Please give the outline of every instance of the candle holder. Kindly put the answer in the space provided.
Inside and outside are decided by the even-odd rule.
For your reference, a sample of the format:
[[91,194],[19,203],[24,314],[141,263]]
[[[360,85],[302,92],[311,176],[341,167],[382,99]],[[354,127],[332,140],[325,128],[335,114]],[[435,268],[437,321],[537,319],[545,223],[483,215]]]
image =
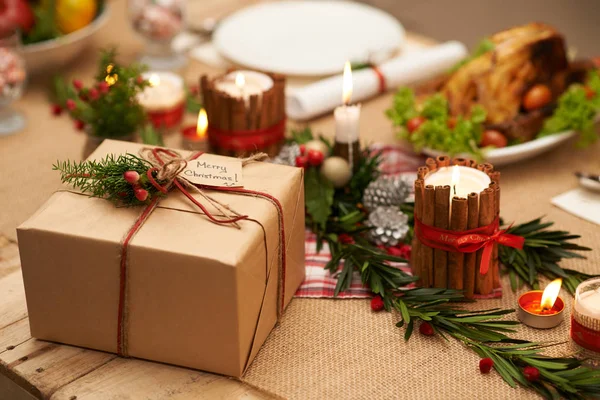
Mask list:
[[[467,247],[478,245],[461,242],[478,239],[480,243],[498,231],[500,192],[500,173],[495,171],[491,164],[478,164],[474,161],[458,158],[451,161],[448,156],[440,156],[435,159],[427,158],[426,165],[418,169],[418,177],[415,183],[415,235],[411,260],[411,264],[414,274],[420,277],[420,285],[426,287],[449,288],[463,290],[466,298],[473,298],[475,294],[488,295],[499,285],[497,244],[493,242],[488,245],[493,246],[487,254],[480,245],[478,250],[462,251],[463,247],[455,249],[459,242]],[[431,239],[436,234],[437,245]]]
[[577,287],[572,311],[570,335],[574,342],[584,348],[595,352],[600,353],[600,278],[585,280]]
[[145,80],[149,81],[150,85],[137,95],[137,99],[146,111],[149,119],[154,126],[159,129],[165,128],[169,129],[180,125],[184,115],[185,107],[185,92],[183,79],[175,73],[154,71],[143,73],[142,76]]
[[206,75],[201,77],[200,85],[208,118],[208,135],[211,147],[217,154],[229,156],[241,156],[256,152],[266,152],[272,157],[277,155],[284,139],[285,129],[285,77],[277,74],[265,74],[253,71],[233,71],[210,80]]
[[196,126],[189,126],[182,129],[182,144],[184,149],[189,150],[197,151],[205,153],[210,151],[210,147],[206,135],[199,135]]
[[518,298],[518,309],[517,314],[520,321],[528,326],[540,329],[547,329],[552,328],[560,324],[563,319],[563,313],[565,306],[563,299],[559,296],[556,299],[553,306],[548,310],[544,310],[540,308],[543,291],[539,290],[535,290],[524,293]]

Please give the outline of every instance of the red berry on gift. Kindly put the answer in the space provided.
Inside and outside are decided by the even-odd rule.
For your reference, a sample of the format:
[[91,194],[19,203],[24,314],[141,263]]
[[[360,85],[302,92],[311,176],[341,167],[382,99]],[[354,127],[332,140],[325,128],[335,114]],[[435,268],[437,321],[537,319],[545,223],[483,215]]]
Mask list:
[[74,86],[76,90],[81,90],[83,88],[83,84],[80,80],[76,79],[74,80],[73,81],[73,86]]
[[142,201],[140,202],[146,201],[149,195],[148,191],[144,189],[139,188],[135,188],[137,189],[134,189],[134,194],[137,200]]
[[76,109],[76,105],[75,101],[71,99],[67,99],[65,104],[67,109],[70,111],[72,111]]
[[487,357],[485,358],[480,359],[479,364],[479,369],[481,373],[485,373],[485,374],[489,373],[494,364],[494,362],[491,358]]
[[340,233],[338,237],[340,243],[345,244],[351,244],[355,243],[353,237],[348,234],[344,233]]
[[136,83],[141,85],[142,84],[146,81],[145,80],[142,76],[138,76],[136,79]]
[[131,170],[130,170],[123,173],[123,177],[125,181],[131,184],[134,184],[138,182],[140,178],[140,176],[138,172]]
[[299,150],[301,155],[305,155],[306,151],[306,146],[304,144],[300,144],[302,145],[299,145]]
[[386,252],[388,252],[386,253],[392,256],[399,257],[401,257],[400,249],[396,247],[389,247],[385,248]]
[[377,295],[371,299],[371,301],[370,305],[372,310],[377,312],[383,310],[384,308],[384,302],[381,296]]
[[85,123],[83,121],[79,120],[75,120],[75,122],[74,124],[76,129],[80,131],[84,130],[85,126]]
[[426,118],[425,118],[421,116],[417,116],[407,121],[406,126],[409,133],[413,133],[415,131],[425,122],[426,122]]
[[431,324],[425,321],[421,323],[419,329],[420,333],[426,336],[433,336],[435,333],[433,328]]
[[120,192],[119,191],[117,195],[120,197],[123,198],[127,197],[127,192],[123,191]]
[[109,92],[110,87],[107,82],[103,81],[97,84],[97,87],[100,92],[100,93],[105,94]]
[[524,368],[523,372],[526,379],[531,382],[534,382],[540,379],[540,372],[536,367],[530,366],[528,366]]
[[584,88],[586,96],[586,97],[588,100],[594,98],[596,94],[596,93],[593,89],[588,86],[585,86]]
[[57,116],[61,115],[63,110],[61,106],[58,104],[53,104],[51,107],[52,114],[56,116]]
[[306,156],[300,155],[302,156],[297,156],[295,161],[297,167],[304,168],[307,166],[308,160]]
[[310,149],[307,155],[308,161],[310,165],[317,166],[321,165],[324,159],[324,157],[323,153],[319,151],[314,149]]
[[88,92],[88,97],[89,95],[90,100],[97,100],[99,97],[99,93],[98,89],[94,88],[90,88]]

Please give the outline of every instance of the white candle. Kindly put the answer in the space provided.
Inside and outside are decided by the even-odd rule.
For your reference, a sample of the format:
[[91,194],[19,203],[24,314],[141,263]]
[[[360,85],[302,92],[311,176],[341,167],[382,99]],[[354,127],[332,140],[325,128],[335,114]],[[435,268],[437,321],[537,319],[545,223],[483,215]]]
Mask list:
[[352,93],[352,77],[350,63],[346,62],[344,69],[343,82],[343,105],[338,107],[334,110],[334,114],[336,130],[335,138],[337,142],[350,144],[359,140],[359,131],[360,105],[350,105]]
[[150,86],[145,88],[142,92],[138,94],[137,98],[140,104],[149,112],[153,112],[171,109],[176,107],[182,105],[185,100],[185,93],[183,79],[176,74],[169,72],[149,72],[142,74],[142,78],[149,81]]
[[229,73],[215,83],[215,88],[220,91],[226,93],[231,96],[237,98],[242,98],[247,102],[252,95],[261,95],[273,87],[273,80],[267,75],[259,72],[242,70]]
[[426,185],[440,186],[449,185],[451,188],[450,194],[451,198],[455,196],[465,198],[471,193],[479,193],[489,187],[491,180],[489,176],[484,172],[473,168],[462,166],[453,166],[449,167],[443,167],[425,176],[424,183]]
[[576,291],[575,300],[575,310],[581,314],[596,319],[600,319],[600,279],[593,280],[587,281],[579,285]]

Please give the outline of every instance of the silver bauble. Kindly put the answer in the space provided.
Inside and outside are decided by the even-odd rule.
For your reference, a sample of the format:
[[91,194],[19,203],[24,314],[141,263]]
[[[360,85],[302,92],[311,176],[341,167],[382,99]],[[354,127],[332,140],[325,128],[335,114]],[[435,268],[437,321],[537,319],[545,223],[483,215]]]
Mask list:
[[408,221],[408,216],[402,212],[396,207],[384,207],[380,206],[370,213],[365,225],[372,227],[367,234],[369,239],[377,245],[382,245],[387,247],[391,247],[395,246],[404,239],[409,230]]
[[391,206],[398,207],[405,202],[411,191],[411,184],[405,179],[401,177],[388,177],[382,176],[369,184],[363,194],[363,204],[370,212],[381,206],[387,207]]
[[296,166],[296,157],[300,155],[300,149],[298,144],[294,143],[284,144],[281,149],[278,155],[272,159],[272,163],[292,166]]

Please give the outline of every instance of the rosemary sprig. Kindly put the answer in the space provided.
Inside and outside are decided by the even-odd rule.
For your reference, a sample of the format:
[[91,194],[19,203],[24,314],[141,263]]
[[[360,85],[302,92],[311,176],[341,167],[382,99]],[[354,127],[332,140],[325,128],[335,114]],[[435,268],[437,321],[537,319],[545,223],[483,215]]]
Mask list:
[[566,231],[553,230],[547,229],[552,226],[554,222],[542,222],[540,217],[529,222],[511,227],[507,232],[525,237],[525,243],[522,250],[499,246],[499,252],[500,260],[507,269],[513,291],[517,289],[522,282],[535,289],[539,289],[539,274],[552,280],[559,277],[563,279],[563,285],[572,295],[580,282],[595,276],[577,271],[560,267],[558,263],[564,259],[578,258],[585,259],[586,257],[573,251],[590,251],[590,248],[578,245],[572,242],[573,239],[579,239],[580,235],[573,235]]
[[[405,341],[411,337],[416,321],[430,324],[434,331],[447,340],[449,336],[458,340],[484,358],[488,357],[492,359],[494,368],[511,387],[521,386],[534,389],[545,398],[552,399],[560,398],[575,399],[582,399],[589,396],[600,396],[600,371],[583,367],[581,361],[573,357],[558,358],[545,356],[542,352],[545,348],[558,343],[541,343],[515,339],[508,336],[519,322],[503,319],[514,311],[497,309],[470,311],[456,305],[456,302],[466,300],[460,291],[443,289],[418,288],[400,292],[397,297],[389,297],[384,300],[385,304],[399,312],[400,320],[396,326],[405,328]],[[539,380],[529,381],[522,370],[529,366],[537,368],[540,375]]]

